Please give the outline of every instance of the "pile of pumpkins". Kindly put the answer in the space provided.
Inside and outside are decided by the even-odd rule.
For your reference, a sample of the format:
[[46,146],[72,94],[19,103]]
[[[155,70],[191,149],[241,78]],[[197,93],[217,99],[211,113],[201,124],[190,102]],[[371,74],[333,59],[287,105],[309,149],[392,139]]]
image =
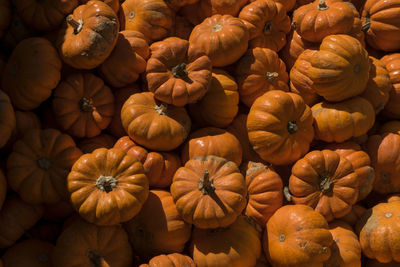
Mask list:
[[123,0],[0,0],[0,267],[129,267],[133,266],[192,267],[315,267],[400,266],[400,52],[400,7],[400,0]]

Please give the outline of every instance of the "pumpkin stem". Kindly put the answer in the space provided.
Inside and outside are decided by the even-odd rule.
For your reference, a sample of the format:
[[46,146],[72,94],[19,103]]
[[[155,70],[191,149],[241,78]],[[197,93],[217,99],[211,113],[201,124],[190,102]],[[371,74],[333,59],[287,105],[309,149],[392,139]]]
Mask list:
[[156,105],[155,108],[156,112],[161,115],[166,115],[167,107],[165,104],[161,103],[160,105]]
[[181,63],[172,68],[172,73],[175,78],[179,78],[182,79],[186,78],[188,74],[186,70],[186,63]]
[[332,190],[333,186],[333,184],[328,175],[322,175],[321,178],[322,178],[320,182],[319,187],[320,191],[324,194],[330,192]]
[[362,30],[363,32],[367,32],[369,29],[371,25],[371,21],[369,12],[367,12],[365,17],[364,18],[364,22],[362,26]]
[[102,191],[106,192],[107,193],[111,192],[115,188],[117,187],[118,181],[112,176],[108,176],[100,175],[98,179],[96,181],[96,187]]
[[283,190],[283,192],[285,199],[289,202],[293,201],[292,200],[292,195],[290,193],[288,186],[285,186]]
[[327,10],[329,7],[326,5],[325,0],[319,0],[318,9],[318,10],[323,11],[323,10]]
[[275,81],[279,76],[280,75],[276,72],[267,72],[266,76],[268,81],[271,82]]
[[269,21],[265,23],[263,30],[264,34],[269,35],[267,34],[271,34],[273,26],[272,22],[270,21]]
[[290,134],[293,134],[297,132],[298,131],[298,127],[296,123],[296,121],[289,121],[287,124],[287,129]]
[[79,104],[80,110],[83,112],[89,112],[93,109],[92,102],[91,100],[86,98],[82,98],[81,100],[80,98]]
[[74,29],[74,34],[77,34],[82,30],[83,26],[83,20],[81,19],[77,20],[79,21],[74,20],[72,16],[70,15],[68,16],[67,16],[66,20],[68,24],[72,26]]
[[99,267],[103,266],[102,263],[102,256],[101,254],[93,250],[89,249],[86,251],[86,255],[89,259],[90,263],[91,263],[92,267]]
[[47,170],[51,167],[51,163],[49,159],[45,158],[41,158],[37,160],[37,162],[38,166],[42,169]]
[[211,180],[209,176],[209,172],[208,170],[204,170],[204,174],[203,178],[200,179],[199,185],[199,189],[203,194],[204,195],[208,194],[208,195],[212,193],[215,189],[212,179]]
[[215,24],[212,28],[212,32],[215,33],[213,32],[218,32],[222,30],[222,25],[220,24]]

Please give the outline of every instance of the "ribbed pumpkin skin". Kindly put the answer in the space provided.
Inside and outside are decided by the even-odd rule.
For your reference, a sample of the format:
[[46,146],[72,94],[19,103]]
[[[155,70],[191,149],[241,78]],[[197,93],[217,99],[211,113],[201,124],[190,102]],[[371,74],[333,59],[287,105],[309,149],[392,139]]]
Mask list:
[[314,135],[312,124],[313,120],[310,108],[305,104],[303,100],[299,95],[292,93],[288,93],[277,90],[273,90],[266,93],[255,101],[250,110],[247,120],[247,128],[249,136],[249,140],[252,145],[254,150],[259,154],[262,159],[273,164],[279,165],[283,165],[291,163],[297,160],[307,152]]
[[192,236],[192,239],[189,250],[197,267],[223,267],[227,266],[238,267],[249,267],[254,266],[261,253],[261,249],[260,234],[254,227],[244,216],[239,216],[235,222],[226,228],[210,229],[204,229],[194,228]]
[[116,140],[113,136],[106,134],[101,134],[95,137],[89,138],[87,138],[82,140],[78,143],[78,147],[80,148],[83,153],[90,153],[99,148],[105,148],[109,149],[109,148],[113,147]]
[[173,254],[163,255],[159,255],[154,257],[150,260],[148,264],[142,264],[138,267],[196,267],[196,266],[193,260],[189,256],[177,253],[171,253]]
[[4,146],[10,138],[13,132],[16,125],[16,119],[14,109],[7,94],[0,90],[0,130],[1,128],[0,135],[0,148]]
[[388,54],[381,58],[381,60],[384,64],[389,73],[390,78],[392,85],[392,87],[389,93],[389,100],[384,109],[382,113],[386,116],[393,119],[400,119],[400,111],[398,108],[400,101],[400,53],[396,53],[392,54]]
[[355,226],[362,216],[367,209],[364,207],[360,205],[357,204],[352,206],[352,210],[344,216],[338,219],[346,223],[353,227]]
[[[277,210],[267,223],[263,239],[263,245],[264,251],[272,265],[281,267],[302,266],[322,266],[323,262],[329,259],[331,252],[330,247],[333,242],[333,239],[328,227],[328,223],[323,216],[309,207],[304,205],[286,205]],[[290,257],[285,256],[289,253],[293,255]]]
[[5,251],[4,255],[2,256],[2,260],[5,267],[23,267],[27,266],[36,267],[51,267],[51,255],[54,245],[48,242],[44,242],[38,239],[28,239],[19,242]]
[[219,14],[226,15],[237,16],[242,7],[246,4],[247,4],[248,0],[222,0],[224,1],[218,0],[199,0],[198,3],[200,7],[201,13],[206,17],[210,17],[213,15]]

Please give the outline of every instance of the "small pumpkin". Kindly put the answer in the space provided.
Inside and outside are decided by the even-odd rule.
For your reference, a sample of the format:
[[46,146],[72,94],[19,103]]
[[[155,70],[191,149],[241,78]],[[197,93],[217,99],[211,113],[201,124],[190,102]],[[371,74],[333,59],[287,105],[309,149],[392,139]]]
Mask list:
[[306,153],[309,149],[309,145],[313,139],[314,133],[312,125],[313,119],[310,108],[306,105],[301,97],[296,94],[283,92],[278,90],[272,90],[257,99],[253,104],[248,115],[247,122],[247,127],[249,140],[253,148],[262,159],[273,164],[280,165],[285,165],[294,162]]
[[[293,10],[294,8],[295,10],[296,5],[296,1],[294,0],[274,0],[275,2],[280,3],[283,5],[287,13],[288,12],[289,12]],[[255,0],[250,0],[250,2],[257,1]]]
[[19,43],[14,49],[10,57],[4,70],[2,82],[2,88],[9,96],[14,107],[23,110],[31,110],[37,107],[51,95],[52,91],[56,87],[60,80],[61,76],[61,61],[57,52],[53,45],[46,39],[39,37],[35,37],[25,39]]
[[[111,7],[113,9],[116,14],[118,14],[119,9],[120,5],[120,0],[98,0],[101,1],[105,3]],[[80,5],[85,4],[90,0],[78,0]],[[121,1],[122,2],[125,0]]]
[[195,227],[205,229],[222,227],[226,227],[232,224],[243,210],[246,204],[246,195],[247,191],[244,176],[240,173],[236,164],[225,159],[215,156],[204,156],[200,157],[196,157],[186,162],[185,166],[178,169],[175,174],[170,189],[177,209],[184,221],[193,224]]
[[0,3],[0,37],[2,37],[4,32],[8,27],[11,21],[11,8],[10,1],[8,0],[1,0]]
[[353,205],[351,211],[344,216],[340,218],[340,221],[346,222],[348,224],[353,227],[355,226],[367,209],[364,207],[360,205],[356,204],[357,205]]
[[179,8],[192,4],[196,3],[200,0],[168,0],[164,1],[173,9],[175,10],[179,10]]
[[400,262],[391,261],[391,262],[386,263],[382,263],[376,260],[372,259],[370,259],[366,258],[365,265],[367,267],[400,267]]
[[130,220],[139,212],[149,193],[149,184],[142,165],[135,157],[128,155],[122,150],[113,148],[109,149],[103,148],[99,148],[90,153],[82,155],[74,164],[67,178],[67,185],[72,204],[82,217],[89,222],[99,225],[113,225]]
[[207,18],[201,23],[195,26],[189,38],[190,48],[203,52],[210,58],[213,66],[216,67],[221,67],[229,65],[238,60],[246,51],[248,47],[249,36],[249,32],[246,26],[242,20],[233,16],[217,14]]
[[90,73],[74,73],[69,75],[59,84],[55,90],[52,102],[52,106],[56,121],[63,130],[75,137],[81,138],[86,137],[93,137],[98,135],[109,125],[114,114],[114,97],[110,88],[104,84],[103,80]]
[[101,148],[105,148],[109,149],[109,148],[113,147],[116,140],[113,136],[106,134],[101,134],[99,135],[94,137],[88,138],[83,139],[78,142],[78,146],[80,149],[84,154],[93,152],[96,149]]
[[166,103],[178,106],[183,106],[189,103],[195,103],[206,94],[211,78],[212,63],[209,57],[199,51],[189,49],[189,41],[175,37],[170,37],[161,41],[153,43],[150,47],[151,51],[151,56],[147,62],[146,73],[146,78],[149,91],[154,93],[155,98]]
[[175,18],[175,25],[173,29],[174,33],[170,35],[186,40],[189,40],[190,35],[193,29],[193,25],[190,22],[186,17],[180,15],[176,15]]
[[384,124],[380,126],[379,130],[379,134],[390,133],[395,133],[400,134],[400,121],[398,120],[391,120],[393,121],[388,121],[384,123]]
[[90,1],[85,4],[79,5],[71,14],[66,17],[66,21],[60,31],[57,41],[57,46],[62,59],[65,63],[77,69],[92,69],[100,65],[110,55],[114,48],[118,38],[119,24],[118,17],[110,6],[101,1]]
[[199,3],[200,9],[202,13],[203,13],[205,17],[210,17],[213,15],[219,14],[224,15],[230,15],[236,17],[244,5],[247,4],[248,0],[222,0],[224,1],[218,0],[200,0]]
[[142,264],[138,267],[156,267],[160,266],[167,267],[174,267],[181,266],[190,267],[194,267],[196,266],[193,260],[188,256],[183,254],[175,253],[174,253],[166,255],[164,254],[156,256],[151,259],[148,264]]
[[392,87],[389,93],[389,100],[384,109],[383,114],[387,117],[394,119],[400,119],[400,111],[399,107],[400,99],[400,53],[396,53],[392,54],[388,54],[381,58],[381,60],[384,64],[389,73],[391,84],[392,82]]
[[121,111],[121,119],[123,127],[133,141],[149,149],[160,151],[169,151],[174,149],[184,142],[190,131],[191,125],[191,121],[186,111],[183,107],[176,107],[171,105],[167,105],[156,100],[152,92],[134,93],[124,104]]
[[7,94],[0,90],[0,130],[0,148],[4,146],[10,138],[16,126],[16,119],[14,109]]

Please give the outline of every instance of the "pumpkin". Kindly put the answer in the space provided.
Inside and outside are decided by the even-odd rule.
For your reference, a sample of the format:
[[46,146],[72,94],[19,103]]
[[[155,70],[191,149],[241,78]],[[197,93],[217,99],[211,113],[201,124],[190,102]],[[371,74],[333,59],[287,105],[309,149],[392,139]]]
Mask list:
[[[33,37],[38,34],[36,31],[28,27],[22,20],[20,16],[17,12],[12,12],[11,21],[8,25],[10,25],[5,30],[3,34],[3,38],[1,40],[2,44],[5,48],[9,50],[13,50],[18,44],[19,43],[25,39],[32,37]],[[6,10],[8,9],[3,7],[2,12]],[[8,18],[6,14],[4,18]],[[8,0],[4,0],[2,1],[6,1]],[[10,0],[7,1],[11,2]],[[3,19],[3,17],[0,18]]]
[[335,218],[339,218],[344,216],[351,211],[351,207],[357,202],[359,193],[359,176],[354,170],[352,163],[345,157],[331,150],[315,150],[308,153],[294,164],[292,168],[292,174],[289,179],[289,187],[292,201],[296,204],[304,204],[310,206],[323,215],[329,223]]
[[158,190],[151,190],[148,197],[141,210],[135,217],[124,224],[124,227],[127,232],[133,251],[142,258],[147,259],[161,254],[179,252],[183,252],[186,242],[190,239],[191,233],[191,225],[182,220],[171,195],[168,191]]
[[268,48],[276,52],[282,49],[286,43],[286,34],[291,30],[290,19],[286,14],[286,10],[283,4],[270,0],[257,0],[245,6],[240,12],[238,17],[245,23],[249,30],[250,35],[249,48],[257,47]]
[[171,105],[167,105],[156,100],[152,92],[134,93],[124,104],[121,111],[121,118],[123,127],[133,141],[149,149],[160,151],[169,151],[174,149],[184,142],[190,131],[191,125],[191,121],[186,111],[183,107],[176,107]]
[[0,3],[0,37],[2,37],[4,32],[8,27],[11,21],[11,8],[10,1],[8,0],[1,0]]
[[190,35],[192,30],[193,30],[193,26],[192,25],[187,18],[183,17],[185,16],[176,15],[175,18],[175,27],[171,30],[173,30],[173,34],[170,35],[173,36],[183,39],[188,40],[189,40]]
[[170,190],[178,211],[183,220],[194,225],[195,227],[205,229],[222,227],[226,227],[232,224],[245,207],[246,203],[246,187],[245,180],[235,163],[216,156],[199,156],[187,161],[184,167],[180,167],[175,173]]
[[[117,14],[119,10],[120,4],[120,0],[99,0],[105,3],[111,7],[114,11]],[[89,0],[79,0],[79,2],[82,6],[82,4],[86,4]]]
[[335,103],[324,101],[316,104],[311,108],[314,119],[315,138],[327,142],[335,142],[339,143],[347,140],[353,137],[357,137],[365,134],[374,125],[375,119],[375,111],[370,102],[360,97],[354,97],[341,102]]
[[400,218],[399,216],[400,202],[395,201],[388,203],[379,203],[364,213],[362,217],[356,225],[356,230],[359,234],[359,238],[363,254],[368,258],[375,259],[382,263],[388,263],[392,261],[400,262],[400,258],[399,247],[400,247],[398,235],[392,234],[400,231],[398,222]]
[[222,267],[226,266],[237,267],[249,267],[254,266],[261,253],[261,249],[260,234],[248,220],[243,216],[239,216],[235,222],[226,228],[210,229],[206,229],[194,228],[189,249],[195,263],[199,267]]
[[5,177],[3,172],[0,168],[0,211],[6,198],[7,192],[7,184],[6,177]]
[[16,110],[15,112],[16,124],[12,134],[13,139],[21,139],[26,132],[32,129],[40,129],[41,127],[41,122],[36,114],[30,111],[22,111]]
[[387,198],[387,202],[390,203],[388,202],[400,201],[400,196],[399,194],[395,194],[393,195],[392,195]]
[[324,38],[320,46],[320,50],[313,55],[310,60],[311,66],[307,72],[308,75],[313,82],[316,93],[322,96],[328,101],[339,102],[360,94],[365,90],[368,81],[370,68],[370,63],[367,51],[362,46],[358,40],[348,35],[341,34],[337,35],[331,35]]
[[12,246],[25,232],[27,230],[34,226],[41,217],[43,213],[43,207],[31,204],[26,203],[16,196],[11,193],[7,198],[0,212],[0,248],[6,248]]
[[224,158],[230,161],[233,161],[236,165],[240,166],[242,159],[242,149],[241,145],[239,141],[234,135],[223,129],[216,128],[212,127],[205,127],[207,128],[202,128],[195,131],[190,134],[182,149],[181,154],[181,158],[183,165],[190,159],[195,158],[193,157],[212,155]]
[[396,120],[391,120],[393,121],[388,121],[384,123],[384,124],[380,126],[379,130],[379,134],[390,133],[395,133],[400,134],[400,121]]
[[175,37],[170,37],[161,41],[153,43],[150,47],[151,51],[151,56],[147,62],[146,73],[146,78],[149,91],[153,92],[156,99],[177,106],[183,106],[189,103],[194,103],[203,97],[207,91],[211,78],[211,74],[212,64],[209,57],[198,51],[189,49],[189,41]]
[[279,58],[277,53],[267,48],[254,48],[248,50],[244,56],[236,63],[235,72],[238,84],[238,89],[240,97],[240,101],[248,107],[251,107],[255,100],[267,92],[273,90],[277,90],[288,91],[288,74],[284,62]]
[[116,140],[114,137],[107,134],[101,134],[99,135],[94,137],[83,139],[78,142],[78,146],[84,154],[89,153],[90,153],[99,148],[105,148],[109,149],[109,148],[113,147]]
[[85,137],[93,137],[98,135],[109,125],[114,114],[114,97],[110,88],[104,84],[103,80],[90,73],[76,73],[68,75],[65,79],[64,78],[55,90],[52,102],[52,106],[56,121],[62,129],[74,137],[82,138]]
[[135,83],[122,88],[115,89],[113,90],[114,98],[114,114],[108,127],[107,126],[107,131],[112,135],[117,138],[119,138],[125,135],[126,135],[126,133],[122,125],[121,118],[121,110],[123,105],[128,98],[133,94],[141,92],[138,85]]
[[112,225],[127,221],[134,217],[140,210],[148,195],[149,189],[148,179],[144,173],[143,165],[134,157],[126,154],[123,150],[113,148],[109,149],[103,148],[99,148],[90,153],[82,155],[73,165],[67,179],[67,185],[72,204],[82,217],[89,222],[99,225]]
[[123,87],[134,82],[139,78],[139,74],[145,72],[146,68],[146,61],[150,55],[149,47],[142,33],[135,31],[122,31],[118,33],[117,42],[114,49],[109,56],[99,67],[101,75],[107,83],[114,87]]
[[369,79],[365,90],[360,96],[366,99],[371,103],[375,110],[375,113],[378,114],[384,108],[386,104],[389,100],[389,94],[392,88],[392,85],[390,79],[389,74],[384,65],[381,61],[373,57],[370,57],[371,61],[371,67],[369,75]]
[[204,52],[211,60],[213,67],[221,67],[229,65],[238,60],[246,51],[248,47],[249,36],[249,32],[245,24],[241,19],[228,15],[223,15],[217,14],[207,18],[201,23],[194,27],[189,38],[190,48],[200,52]]
[[110,55],[114,48],[118,38],[119,22],[117,16],[110,6],[101,1],[90,1],[86,4],[81,5],[74,9],[73,13],[67,16],[66,21],[60,31],[57,41],[57,46],[62,59],[65,63],[77,69],[92,69],[100,65]]
[[106,266],[121,267],[132,266],[133,257],[127,234],[120,225],[110,226],[97,226],[78,218],[74,218],[61,234],[58,239],[52,254],[52,262],[54,266],[62,267],[79,266]]
[[176,267],[181,266],[190,267],[194,267],[196,266],[193,260],[189,256],[177,253],[174,253],[166,255],[164,254],[156,256],[151,259],[148,264],[142,264],[138,267],[156,267],[160,266],[167,267]]
[[341,221],[334,221],[329,224],[329,230],[332,235],[334,242],[331,246],[331,257],[324,263],[324,267],[335,267],[339,266],[344,267],[361,267],[361,248],[360,244],[358,240],[358,236],[354,233],[352,227],[346,223]]
[[198,125],[218,127],[225,128],[231,123],[237,114],[238,110],[239,99],[238,86],[234,78],[225,71],[223,70],[214,68],[212,71],[212,77],[207,92],[203,98],[193,104],[189,105],[188,110],[191,117]]
[[273,164],[280,165],[285,165],[294,162],[306,153],[309,149],[309,145],[313,139],[314,133],[312,125],[313,119],[310,108],[306,105],[301,97],[296,94],[283,92],[278,90],[271,90],[260,97],[252,104],[247,120],[247,127],[249,140],[253,148],[262,159]]
[[78,4],[78,0],[62,0],[48,1],[26,0],[13,0],[13,3],[22,19],[26,24],[35,29],[41,31],[47,31],[55,29],[60,25],[66,16],[71,13]]
[[23,137],[14,143],[13,150],[8,157],[7,162],[7,177],[9,186],[20,195],[21,199],[31,204],[54,203],[68,198],[68,194],[65,181],[70,170],[75,161],[82,155],[82,153],[70,136],[54,129],[32,129],[26,133]]
[[396,262],[392,261],[388,263],[382,263],[376,260],[372,259],[370,259],[366,258],[365,265],[367,267],[400,267],[400,262]]
[[308,77],[307,72],[311,66],[310,61],[311,57],[318,51],[314,50],[309,50],[307,49],[302,52],[297,59],[294,64],[290,71],[290,91],[294,93],[298,94],[303,97],[304,100],[307,105],[312,106],[320,101],[320,96],[316,92],[314,86],[313,81]]
[[29,239],[18,242],[14,245],[6,250],[2,258],[3,263],[4,267],[23,267],[27,266],[38,267],[51,267],[51,253],[54,247],[54,245],[48,242],[44,242],[37,239]]
[[385,107],[383,112],[385,116],[395,119],[400,119],[400,108],[399,110],[400,96],[400,53],[396,53],[392,54],[389,54],[381,58],[381,60],[385,65],[389,73],[390,78],[392,85],[392,87],[389,93],[389,100]]
[[248,203],[245,210],[245,215],[255,221],[260,227],[265,228],[266,223],[273,214],[277,210],[282,206],[283,198],[283,183],[281,177],[277,173],[261,163],[249,162],[247,171],[246,172],[246,182],[248,194]]
[[9,96],[14,107],[23,110],[31,110],[38,107],[44,101],[50,97],[52,90],[56,87],[60,80],[61,76],[61,62],[56,50],[50,42],[43,38],[37,37],[22,40],[15,48],[10,57],[4,70],[2,82],[2,88]]
[[149,187],[162,188],[168,187],[172,183],[172,179],[175,172],[181,165],[181,161],[178,155],[172,152],[149,152],[144,148],[136,144],[127,136],[123,136],[115,143],[114,148],[122,149],[129,155],[136,157],[143,165],[145,173],[149,181]]
[[[296,0],[275,0],[273,1],[281,4],[282,4],[286,11],[287,12],[291,11],[295,8],[296,4]],[[250,2],[257,1],[255,0],[250,0]]]
[[366,39],[368,44],[377,50],[392,51],[399,49],[400,33],[399,26],[400,28],[400,22],[398,19],[398,9],[400,1],[396,0],[392,1],[374,0],[367,0],[364,5],[361,16],[363,23],[363,29],[366,34]]
[[344,157],[350,161],[352,165],[355,172],[358,176],[359,182],[359,188],[358,201],[365,199],[372,190],[375,179],[375,173],[374,168],[369,165],[371,165],[371,161],[369,156],[366,152],[362,151],[360,146],[356,143],[351,141],[347,141],[339,144],[335,143],[328,144],[324,149],[328,149],[334,151],[340,155]]
[[[328,224],[323,216],[309,207],[304,205],[286,205],[277,210],[267,223],[263,239],[263,243],[264,251],[272,265],[285,267],[294,266],[322,266],[322,263],[329,259],[331,255],[330,247],[333,242],[332,234],[329,231]],[[289,252],[292,256],[289,257]]]
[[10,138],[16,126],[16,119],[14,109],[10,101],[10,99],[1,89],[0,92],[0,130],[0,148],[4,146]]
[[224,15],[230,15],[236,17],[243,6],[247,4],[248,0],[199,0],[200,12],[206,17],[210,17],[213,15],[219,14]]
[[122,30],[132,30],[141,32],[149,43],[163,39],[171,33],[173,25],[173,10],[167,5],[166,1],[160,0],[127,0],[122,3],[119,15]]
[[364,207],[360,205],[356,204],[357,205],[353,205],[351,211],[344,216],[340,218],[340,221],[346,222],[348,224],[354,227],[359,220],[366,211],[367,209]]
[[400,135],[393,133],[385,133],[381,135],[372,135],[369,137],[366,145],[368,153],[371,159],[371,165],[375,170],[375,181],[373,190],[381,194],[396,193],[400,192],[400,180],[399,176],[400,170]]

